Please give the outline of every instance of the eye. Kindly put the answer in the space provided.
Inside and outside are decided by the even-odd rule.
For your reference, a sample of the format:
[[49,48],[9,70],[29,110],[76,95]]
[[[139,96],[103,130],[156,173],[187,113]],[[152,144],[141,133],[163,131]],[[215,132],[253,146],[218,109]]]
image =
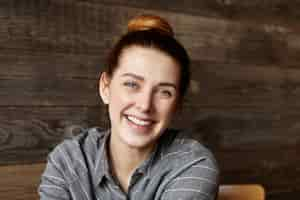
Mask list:
[[171,91],[167,90],[161,90],[160,93],[162,96],[162,97],[166,98],[170,98],[174,95],[173,94]]
[[136,89],[138,88],[138,84],[136,82],[132,81],[127,81],[123,83],[124,86],[129,88]]

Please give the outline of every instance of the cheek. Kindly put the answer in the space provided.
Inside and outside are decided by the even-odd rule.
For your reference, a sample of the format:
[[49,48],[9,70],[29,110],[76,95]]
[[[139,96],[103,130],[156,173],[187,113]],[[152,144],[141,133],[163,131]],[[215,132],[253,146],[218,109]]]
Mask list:
[[129,98],[129,97],[124,91],[119,88],[112,88],[111,93],[110,99],[111,111],[114,111],[118,112],[122,111],[131,104],[132,98]]
[[176,103],[172,101],[173,102],[168,102],[160,101],[162,102],[158,102],[156,108],[157,106],[157,110],[162,114],[160,115],[165,116],[171,118],[174,113],[175,113],[176,109]]

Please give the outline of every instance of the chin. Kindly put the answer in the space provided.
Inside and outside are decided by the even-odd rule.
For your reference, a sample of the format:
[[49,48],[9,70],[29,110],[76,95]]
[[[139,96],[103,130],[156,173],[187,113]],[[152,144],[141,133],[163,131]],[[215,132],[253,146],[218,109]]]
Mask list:
[[130,148],[143,149],[148,149],[153,147],[158,141],[162,134],[162,133],[165,129],[158,131],[142,132],[137,132],[129,129],[129,130],[125,131],[128,133],[125,135],[123,135],[123,140]]

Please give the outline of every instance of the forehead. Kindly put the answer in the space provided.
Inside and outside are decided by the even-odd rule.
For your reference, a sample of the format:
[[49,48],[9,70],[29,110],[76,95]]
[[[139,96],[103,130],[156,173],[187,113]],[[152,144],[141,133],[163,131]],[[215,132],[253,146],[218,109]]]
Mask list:
[[133,46],[126,49],[121,54],[117,70],[115,71],[115,75],[119,76],[125,73],[132,73],[141,76],[146,80],[160,82],[170,82],[178,85],[180,74],[178,65],[176,62],[172,57],[161,51],[153,48],[141,47],[137,46]]

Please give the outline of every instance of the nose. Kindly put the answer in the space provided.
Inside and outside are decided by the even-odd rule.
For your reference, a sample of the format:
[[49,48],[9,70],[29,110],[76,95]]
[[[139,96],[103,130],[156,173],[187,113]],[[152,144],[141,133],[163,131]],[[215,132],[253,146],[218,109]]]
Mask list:
[[136,100],[136,105],[138,109],[142,112],[147,113],[152,111],[153,107],[153,96],[151,91],[144,91],[143,93],[142,91]]

